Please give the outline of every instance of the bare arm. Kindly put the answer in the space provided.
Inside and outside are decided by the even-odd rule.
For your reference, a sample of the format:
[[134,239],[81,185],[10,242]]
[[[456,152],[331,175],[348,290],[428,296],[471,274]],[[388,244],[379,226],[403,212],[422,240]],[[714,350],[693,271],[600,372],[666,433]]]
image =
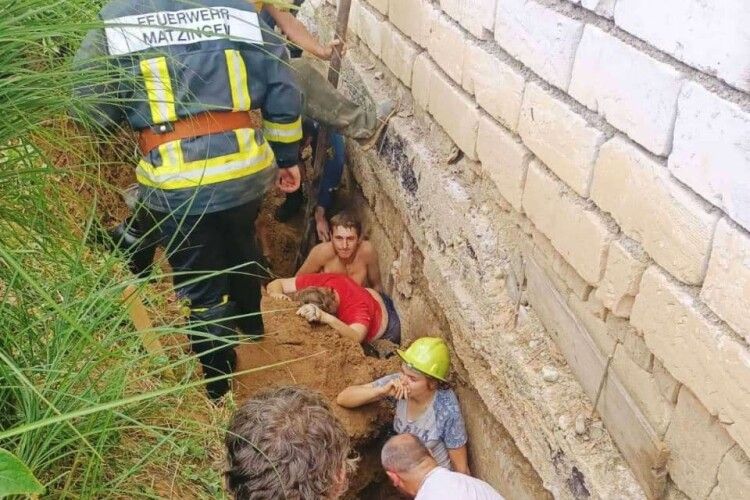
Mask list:
[[323,251],[322,245],[316,245],[310,252],[305,260],[295,275],[296,276],[304,274],[314,274],[322,271],[326,260]]
[[451,463],[453,467],[454,471],[468,475],[471,475],[468,464],[468,457],[467,446],[465,445],[458,448],[452,449],[447,449],[448,453]]
[[393,397],[397,399],[404,399],[408,397],[408,393],[400,378],[395,378],[382,386],[377,387],[371,383],[367,384],[350,386],[339,393],[336,400],[337,404],[346,408],[354,408],[380,400],[386,397]]
[[361,343],[363,342],[366,336],[367,330],[367,326],[357,323],[355,323],[348,325],[329,313],[321,312],[320,321],[330,326],[338,332],[343,337]]
[[377,254],[371,246],[368,257],[367,270],[367,281],[371,288],[382,294],[383,291],[378,258]]
[[336,42],[328,46],[323,46],[315,37],[311,35],[307,29],[297,18],[287,11],[278,9],[271,5],[265,5],[264,8],[273,18],[283,33],[288,37],[290,41],[298,46],[303,50],[321,59],[330,60],[334,47],[340,43]]
[[268,295],[274,298],[281,299],[289,299],[288,295],[297,291],[295,278],[283,278],[271,281],[266,288]]

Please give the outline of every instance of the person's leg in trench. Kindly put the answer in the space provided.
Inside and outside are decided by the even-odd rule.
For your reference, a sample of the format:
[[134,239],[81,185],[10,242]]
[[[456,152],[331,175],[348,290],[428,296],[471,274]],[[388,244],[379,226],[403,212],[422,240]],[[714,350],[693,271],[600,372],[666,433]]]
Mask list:
[[237,323],[244,334],[256,338],[262,336],[264,332],[264,326],[262,316],[260,312],[261,298],[261,279],[269,277],[266,269],[260,264],[263,260],[257,247],[255,235],[255,223],[262,200],[257,200],[228,210],[223,222],[224,237],[226,242],[225,251],[225,258],[228,268],[234,268],[228,275],[230,296],[236,305]]
[[[229,279],[225,270],[227,266],[224,256],[226,244],[221,231],[222,212],[209,214],[188,216],[160,214],[158,222],[169,262],[174,272],[173,281],[175,290],[179,298],[187,301],[190,312],[189,320],[190,328],[194,333],[189,334],[191,348],[201,361],[204,377],[209,378],[233,373],[236,359],[231,337],[236,337],[234,304],[229,294]],[[231,383],[229,379],[207,382],[206,389],[210,399],[217,399],[228,391]]]
[[368,139],[378,130],[379,122],[375,105],[367,106],[360,106],[344,97],[314,66],[307,58],[296,58],[289,61],[303,95],[303,115],[325,125],[336,129],[345,136],[354,139]]

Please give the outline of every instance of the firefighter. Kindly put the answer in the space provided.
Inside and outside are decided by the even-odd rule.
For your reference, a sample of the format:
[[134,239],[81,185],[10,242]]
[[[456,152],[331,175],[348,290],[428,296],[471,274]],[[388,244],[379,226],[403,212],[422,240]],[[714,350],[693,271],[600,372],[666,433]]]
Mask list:
[[[298,149],[301,138],[301,94],[289,69],[285,44],[260,20],[253,4],[244,0],[153,0],[146,2],[112,0],[99,11],[104,27],[89,31],[74,61],[82,75],[92,75],[89,83],[78,85],[74,92],[85,105],[74,111],[77,117],[98,128],[110,128],[124,121],[138,132],[140,154],[136,174],[139,185],[139,226],[158,235],[173,269],[175,289],[189,310],[191,346],[201,361],[206,379],[233,373],[236,355],[229,338],[238,326],[245,335],[263,335],[258,271],[250,264],[259,260],[254,237],[254,223],[263,194],[274,181],[284,193],[299,189]],[[208,381],[207,391],[212,400],[221,397],[229,388],[229,378]],[[254,128],[249,110],[260,109],[263,128]]]

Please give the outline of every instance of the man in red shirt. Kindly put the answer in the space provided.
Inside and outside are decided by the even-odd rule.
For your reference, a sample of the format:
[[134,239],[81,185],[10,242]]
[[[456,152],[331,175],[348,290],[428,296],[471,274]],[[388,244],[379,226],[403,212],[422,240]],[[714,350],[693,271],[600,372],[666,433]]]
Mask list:
[[290,294],[297,293],[297,299],[304,303],[296,312],[309,321],[328,324],[344,337],[361,343],[370,342],[382,338],[398,344],[400,340],[400,320],[391,299],[373,289],[361,287],[349,277],[341,274],[323,273],[299,275],[293,278],[276,279],[268,284],[267,291],[271,297],[290,300]]

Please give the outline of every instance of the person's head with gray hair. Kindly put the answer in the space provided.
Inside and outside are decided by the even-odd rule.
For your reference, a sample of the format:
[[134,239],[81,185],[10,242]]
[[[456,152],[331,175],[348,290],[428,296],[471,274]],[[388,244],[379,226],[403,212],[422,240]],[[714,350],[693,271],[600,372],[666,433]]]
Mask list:
[[348,476],[353,472],[355,461],[350,458],[351,446],[347,432],[320,395],[307,389],[293,386],[275,389],[255,396],[242,404],[233,417],[225,439],[228,464],[226,475],[227,488],[236,500],[270,500],[280,498],[299,500],[311,498],[320,499],[336,499],[343,495],[347,487]]
[[426,475],[438,465],[426,447],[416,436],[409,434],[400,434],[389,439],[382,448],[381,455],[381,462],[389,478],[395,487],[404,493],[415,496]]

